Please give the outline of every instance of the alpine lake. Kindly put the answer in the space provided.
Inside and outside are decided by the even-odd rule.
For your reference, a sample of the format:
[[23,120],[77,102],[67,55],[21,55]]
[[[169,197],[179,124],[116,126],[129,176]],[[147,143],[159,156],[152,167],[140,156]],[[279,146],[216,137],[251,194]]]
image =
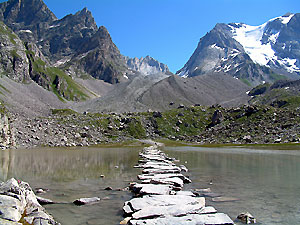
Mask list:
[[[131,199],[132,195],[129,191],[123,190],[131,182],[137,181],[137,176],[142,170],[133,168],[138,162],[138,154],[142,147],[97,148],[54,148],[24,149],[0,151],[0,179],[4,181],[12,177],[28,182],[33,189],[41,188],[50,190],[40,196],[61,203],[45,206],[46,210],[59,222],[63,225],[88,225],[119,224],[122,219],[122,207],[124,202]],[[300,224],[300,151],[291,147],[287,150],[273,150],[271,146],[262,148],[258,147],[194,147],[183,146],[179,147],[165,147],[164,151],[170,156],[179,159],[178,164],[183,164],[190,170],[186,174],[192,180],[191,184],[185,185],[185,190],[210,188],[211,192],[206,199],[207,205],[213,206],[220,212],[226,213],[234,220],[241,212],[250,212],[257,220],[258,224],[270,225],[275,224],[287,225],[294,224]],[[82,197],[100,197],[101,201],[97,204],[82,206],[76,206],[71,202]],[[104,190],[109,186],[114,190]]]

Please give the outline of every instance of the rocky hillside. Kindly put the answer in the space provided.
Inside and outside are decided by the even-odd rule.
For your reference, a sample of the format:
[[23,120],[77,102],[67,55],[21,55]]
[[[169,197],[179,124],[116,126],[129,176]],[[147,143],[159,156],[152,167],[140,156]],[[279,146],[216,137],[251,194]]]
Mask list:
[[286,108],[286,107],[291,108],[298,108],[300,104],[300,80],[292,81],[284,80],[280,80],[282,81],[278,81],[273,84],[268,84],[270,83],[263,84],[256,87],[249,92],[249,96],[253,97],[252,98],[250,102],[251,104],[270,105],[275,107]]
[[299,50],[300,46],[298,42],[299,38],[300,14],[286,14],[284,16],[272,19],[260,26],[252,26],[241,23],[222,24],[218,24],[206,35],[200,39],[198,46],[189,60],[183,68],[176,73],[184,77],[191,77],[205,74],[213,72],[224,72],[243,81],[248,84],[254,86],[264,82],[273,82],[285,77],[294,79],[299,78],[300,72],[300,59]]
[[244,144],[287,143],[300,141],[299,130],[300,130],[299,123],[300,114],[299,109],[293,110],[286,108],[280,108],[257,106],[246,106],[228,109],[218,106],[209,107],[194,106],[190,107],[184,107],[163,112],[123,113],[119,114],[115,113],[87,113],[85,114],[77,113],[71,110],[53,110],[51,115],[47,117],[41,117],[34,119],[27,118],[21,121],[16,119],[12,125],[17,128],[16,141],[17,147],[50,146],[65,146],[69,147],[74,146],[85,146],[112,143],[117,143],[145,138],[178,140],[201,144]]
[[129,112],[127,111],[139,112],[151,110],[165,110],[177,108],[181,105],[189,106],[196,104],[207,105],[220,104],[224,106],[236,106],[246,104],[250,98],[246,93],[250,88],[242,82],[225,74],[212,74],[204,76],[185,79],[175,75],[169,76],[163,79],[162,79],[161,75],[143,76],[137,76],[126,83],[118,84],[115,89],[114,89],[101,98],[96,98],[76,105],[73,109],[83,112],[85,111],[92,112]]

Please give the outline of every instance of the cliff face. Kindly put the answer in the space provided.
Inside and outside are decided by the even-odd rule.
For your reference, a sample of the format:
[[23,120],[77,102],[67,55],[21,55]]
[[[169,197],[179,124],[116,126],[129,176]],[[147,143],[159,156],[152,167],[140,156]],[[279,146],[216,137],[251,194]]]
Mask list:
[[[70,14],[61,19],[57,19],[42,0],[10,0],[0,4],[0,19],[23,41],[32,45],[36,45],[40,52],[39,56],[44,62],[48,61],[52,67],[60,67],[63,71],[68,71],[68,75],[75,77],[80,77],[89,75],[97,79],[103,80],[110,83],[117,83],[122,81],[127,70],[126,62],[113,42],[108,32],[105,27],[98,27],[90,11],[86,8],[74,14]],[[51,80],[46,78],[42,80],[38,77],[34,76],[34,81],[48,89],[52,85]]]
[[29,79],[29,75],[28,62],[29,64],[26,54],[26,49],[23,43],[13,31],[7,27],[4,23],[0,21],[0,73],[6,75],[10,78],[16,81],[21,82]]

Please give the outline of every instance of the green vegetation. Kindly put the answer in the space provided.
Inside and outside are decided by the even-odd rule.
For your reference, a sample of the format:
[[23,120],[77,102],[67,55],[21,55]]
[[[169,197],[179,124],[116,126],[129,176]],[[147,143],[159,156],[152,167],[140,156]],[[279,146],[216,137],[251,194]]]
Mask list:
[[134,137],[134,138],[141,139],[146,137],[146,132],[141,122],[140,118],[135,118],[131,120],[127,129],[126,129],[130,135]]
[[64,72],[58,68],[52,67],[48,68],[46,68],[46,73],[51,79],[52,89],[53,91],[66,99],[75,101],[88,99],[89,97],[86,93],[87,90],[83,90],[85,88],[78,84],[69,76]]
[[7,110],[2,101],[0,101],[0,115],[3,114],[1,115],[7,114]]
[[11,50],[11,55],[15,58],[16,58],[20,59],[21,57],[17,52],[15,49],[13,50]]
[[201,131],[205,130],[205,129],[209,124],[211,122],[210,119],[215,109],[211,108],[206,109],[203,107],[195,107],[191,108],[181,109],[176,109],[162,113],[162,118],[157,118],[157,122],[158,128],[162,135],[167,137],[174,134],[179,135],[187,136],[196,135]]
[[250,96],[254,96],[263,94],[270,88],[271,84],[267,83],[263,84],[261,84],[252,89],[249,93]]
[[62,115],[60,116],[71,115],[76,114],[78,113],[71,109],[51,109],[51,113],[54,115]]
[[288,78],[286,76],[277,74],[272,71],[271,71],[270,75],[269,75],[271,80],[276,81],[280,80],[284,80]]
[[27,56],[31,63],[32,67],[32,76],[40,80],[40,84],[49,88],[54,92],[61,101],[64,101],[64,99],[75,101],[85,100],[89,98],[88,93],[87,95],[88,91],[82,86],[77,83],[69,76],[63,71],[61,69],[54,67],[47,67],[47,63],[40,59],[35,57],[34,52],[27,50]]
[[13,32],[13,31],[8,28],[1,20],[0,23],[0,34],[5,35],[7,35],[9,38],[12,44],[16,45],[16,43],[15,39],[17,39],[17,37]]
[[240,80],[244,83],[250,87],[252,86],[252,85],[249,80],[245,78],[241,78]]

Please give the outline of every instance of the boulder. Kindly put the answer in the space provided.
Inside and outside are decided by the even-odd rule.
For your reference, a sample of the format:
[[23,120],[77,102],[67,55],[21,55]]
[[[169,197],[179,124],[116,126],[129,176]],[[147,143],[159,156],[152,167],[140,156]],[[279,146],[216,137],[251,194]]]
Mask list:
[[248,224],[256,223],[256,219],[248,212],[244,212],[240,214],[237,216],[237,219],[243,223]]
[[54,204],[55,204],[55,202],[49,199],[40,197],[38,196],[36,196],[37,200],[41,205]]
[[74,204],[79,206],[81,205],[94,204],[100,201],[100,198],[98,197],[93,197],[91,198],[82,198],[78,199],[73,202]]
[[3,219],[0,218],[0,224],[3,225],[22,225],[22,223],[21,223],[10,221]]
[[12,207],[2,206],[0,206],[0,218],[4,219],[5,220],[13,221],[14,222],[18,222],[21,218],[22,216],[20,212],[16,209]]
[[221,123],[222,119],[223,121],[223,115],[221,111],[217,109],[214,113],[212,117],[211,125],[213,126],[218,124]]

